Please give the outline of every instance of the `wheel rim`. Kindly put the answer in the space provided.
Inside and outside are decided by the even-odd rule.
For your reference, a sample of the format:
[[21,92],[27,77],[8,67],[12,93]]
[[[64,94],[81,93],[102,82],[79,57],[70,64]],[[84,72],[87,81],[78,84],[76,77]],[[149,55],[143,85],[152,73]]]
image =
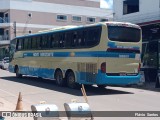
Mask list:
[[68,86],[72,88],[76,87],[75,86],[75,81],[74,76],[70,75],[68,77]]
[[62,78],[63,77],[59,74],[57,77],[57,80],[58,84],[61,84]]
[[63,81],[62,73],[58,71],[56,74],[56,81],[58,85],[61,85]]
[[74,79],[73,76],[69,76],[69,81],[71,84],[74,83]]

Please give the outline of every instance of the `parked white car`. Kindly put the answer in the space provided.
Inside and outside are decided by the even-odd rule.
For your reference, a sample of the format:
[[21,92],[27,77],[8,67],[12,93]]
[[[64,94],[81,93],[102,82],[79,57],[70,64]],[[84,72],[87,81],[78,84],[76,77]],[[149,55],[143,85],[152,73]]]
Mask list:
[[5,57],[2,62],[2,69],[8,69],[9,65],[9,57]]

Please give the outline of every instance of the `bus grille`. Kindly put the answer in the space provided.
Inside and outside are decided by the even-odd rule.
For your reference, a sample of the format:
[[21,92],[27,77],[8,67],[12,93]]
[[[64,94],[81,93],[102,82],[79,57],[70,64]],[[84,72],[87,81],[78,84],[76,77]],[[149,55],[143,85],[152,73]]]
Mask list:
[[94,82],[95,83],[96,82],[96,78],[97,72],[98,71],[97,68],[97,64],[95,63],[78,63],[78,67],[77,65],[78,68],[78,72],[82,73],[80,75],[80,79],[83,80],[87,81],[88,82]]

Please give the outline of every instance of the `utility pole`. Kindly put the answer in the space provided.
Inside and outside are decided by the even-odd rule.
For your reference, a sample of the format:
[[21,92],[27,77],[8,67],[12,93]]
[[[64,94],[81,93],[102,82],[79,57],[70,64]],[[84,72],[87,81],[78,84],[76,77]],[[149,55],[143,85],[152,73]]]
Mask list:
[[14,21],[13,25],[14,35],[16,38],[16,21]]

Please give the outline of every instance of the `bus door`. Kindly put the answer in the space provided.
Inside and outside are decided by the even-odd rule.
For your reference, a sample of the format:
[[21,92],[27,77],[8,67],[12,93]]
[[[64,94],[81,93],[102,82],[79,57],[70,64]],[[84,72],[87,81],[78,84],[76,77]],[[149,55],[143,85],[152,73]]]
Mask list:
[[146,81],[151,82],[155,82],[156,80],[158,65],[159,64],[158,61],[158,41],[156,40],[152,41],[151,41],[144,43],[143,44],[143,52],[142,57],[143,67],[145,74]]

